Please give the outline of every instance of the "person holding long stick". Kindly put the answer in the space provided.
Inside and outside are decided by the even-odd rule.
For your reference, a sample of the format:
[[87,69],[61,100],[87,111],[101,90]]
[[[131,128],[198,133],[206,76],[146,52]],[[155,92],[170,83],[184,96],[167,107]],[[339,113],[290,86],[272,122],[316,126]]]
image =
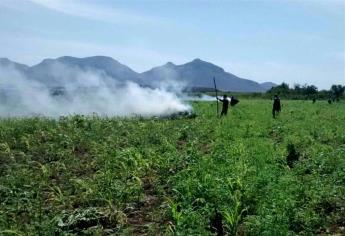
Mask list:
[[[225,94],[223,95],[223,99],[219,99],[218,97],[216,83],[215,77],[213,77],[213,80],[215,89],[217,104],[217,117],[219,112],[218,105],[218,101],[221,101],[223,103],[222,110],[220,116],[227,115],[227,113],[229,105],[229,100]],[[234,105],[238,102],[239,101],[237,101]]]
[[226,116],[228,111],[229,103],[229,99],[228,99],[226,94],[224,94],[223,97],[223,99],[221,99],[217,97],[217,100],[222,102],[223,104],[221,114],[222,117],[223,115]]

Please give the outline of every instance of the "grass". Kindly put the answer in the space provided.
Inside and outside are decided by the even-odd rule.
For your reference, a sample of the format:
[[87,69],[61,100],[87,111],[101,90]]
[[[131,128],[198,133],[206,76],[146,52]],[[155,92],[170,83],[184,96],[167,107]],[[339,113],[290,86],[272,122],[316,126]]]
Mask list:
[[216,210],[221,213],[224,232],[229,235],[332,235],[344,233],[345,209],[345,103],[337,103],[330,105],[320,101],[315,104],[307,101],[283,101],[282,112],[276,120],[271,118],[271,100],[242,100],[238,106],[231,108],[229,116],[220,119],[215,116],[215,103],[202,102],[193,104],[197,117],[193,119],[146,119],[136,118],[128,119],[74,116],[54,120],[41,117],[9,119],[0,119],[0,235],[212,235],[211,223]]

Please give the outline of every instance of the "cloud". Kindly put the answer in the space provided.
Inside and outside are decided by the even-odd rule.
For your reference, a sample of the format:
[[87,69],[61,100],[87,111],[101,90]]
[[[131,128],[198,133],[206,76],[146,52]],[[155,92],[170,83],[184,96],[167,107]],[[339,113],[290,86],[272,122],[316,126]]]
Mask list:
[[31,2],[42,7],[58,12],[69,15],[79,17],[85,18],[91,20],[95,20],[110,23],[119,23],[142,24],[160,24],[165,21],[161,18],[158,18],[140,14],[140,13],[112,7],[109,6],[107,7],[97,4],[91,4],[84,1],[80,1],[76,0],[72,1],[66,0],[28,0]]
[[7,57],[18,62],[31,65],[36,64],[46,58],[52,58],[69,55],[79,57],[83,57],[99,55],[109,56],[127,65],[138,72],[142,72],[152,68],[154,66],[166,63],[168,61],[173,61],[179,63],[187,61],[185,57],[175,54],[157,50],[134,42],[127,44],[100,44],[83,41],[63,40],[50,39],[39,37],[25,37],[25,43],[21,43],[23,42],[21,37],[13,37],[10,35],[5,35],[0,38],[0,45],[7,45],[7,47],[2,48],[1,57]]

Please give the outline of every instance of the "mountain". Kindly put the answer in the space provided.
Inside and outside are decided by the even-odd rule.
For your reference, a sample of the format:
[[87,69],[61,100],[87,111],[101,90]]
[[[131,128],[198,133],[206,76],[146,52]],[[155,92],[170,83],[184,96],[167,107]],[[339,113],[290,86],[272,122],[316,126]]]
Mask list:
[[211,63],[197,59],[192,61],[185,64],[180,65],[176,65],[170,62],[162,66],[154,68],[148,71],[141,74],[144,81],[149,84],[155,84],[169,80],[174,80],[180,82],[184,84],[188,87],[194,90],[198,88],[202,90],[209,89],[214,89],[213,77],[215,77],[217,85],[217,89],[224,91],[245,92],[261,92],[266,91],[259,83],[249,80],[238,77],[230,73],[224,71],[224,69]]
[[127,80],[135,82],[140,83],[139,74],[134,71],[128,67],[122,64],[110,57],[100,56],[96,56],[83,58],[79,58],[66,56],[55,59],[45,59],[40,63],[36,65],[29,68],[28,73],[29,78],[37,80],[44,83],[48,83],[52,85],[60,85],[61,76],[67,73],[70,75],[74,72],[73,69],[78,69],[86,72],[89,71],[96,71],[102,73],[103,75],[111,77],[120,81],[127,81]]
[[21,72],[22,73],[26,73],[29,68],[27,65],[22,64],[14,62],[6,58],[0,58],[0,66],[3,67],[11,67]]
[[270,82],[265,82],[260,84],[263,89],[268,90],[272,88],[273,87],[277,86],[277,84]]
[[[218,90],[238,92],[264,92],[276,84],[268,82],[261,84],[251,80],[241,78],[226,71],[222,68],[218,66],[200,59],[196,59],[190,62],[180,65],[169,62],[164,65],[152,68],[151,70],[141,73],[137,73],[127,66],[122,64],[110,57],[98,56],[80,58],[66,56],[53,59],[45,59],[40,63],[31,67],[21,64],[13,62],[5,58],[0,58],[0,66],[11,66],[26,74],[29,79],[37,80],[49,86],[62,86],[69,78],[73,78],[78,75],[77,71],[87,72],[92,71],[96,71],[102,75],[116,79],[119,81],[132,81],[144,86],[157,87],[165,83],[177,82],[191,90],[200,90],[205,91],[214,89],[213,77],[215,77]],[[66,74],[68,77],[66,81]]]

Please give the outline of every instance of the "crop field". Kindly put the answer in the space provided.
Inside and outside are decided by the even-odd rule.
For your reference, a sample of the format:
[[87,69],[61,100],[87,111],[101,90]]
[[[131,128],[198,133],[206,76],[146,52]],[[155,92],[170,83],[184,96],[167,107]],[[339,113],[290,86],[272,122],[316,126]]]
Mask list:
[[161,119],[157,118],[115,118],[74,116],[51,119],[41,117],[0,119],[0,235],[212,235],[221,234],[220,226],[226,235],[345,235],[345,102],[328,104],[324,101],[317,101],[314,105],[309,101],[283,101],[282,113],[274,120],[271,114],[272,100],[242,100],[236,107],[230,107],[228,117],[216,118],[216,102],[192,102],[196,118]]

